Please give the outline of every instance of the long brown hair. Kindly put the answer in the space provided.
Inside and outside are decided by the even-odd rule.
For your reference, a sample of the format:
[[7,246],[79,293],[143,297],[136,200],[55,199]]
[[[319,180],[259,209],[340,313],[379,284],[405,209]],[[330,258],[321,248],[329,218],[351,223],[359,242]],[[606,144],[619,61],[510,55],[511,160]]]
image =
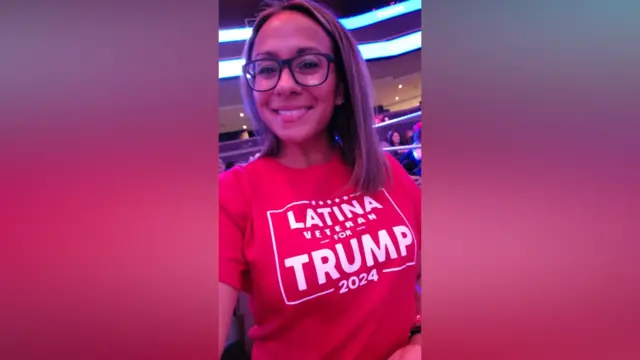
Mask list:
[[[301,13],[319,24],[331,39],[334,48],[335,64],[339,83],[344,89],[344,103],[336,106],[327,128],[328,135],[335,144],[339,146],[344,160],[352,169],[351,185],[358,191],[364,193],[371,193],[385,186],[389,177],[389,165],[379,143],[378,135],[373,127],[374,113],[371,78],[366,64],[360,53],[355,40],[329,9],[311,0],[282,0],[270,2],[264,11],[260,13],[254,25],[251,36],[245,45],[244,54],[245,61],[250,61],[257,35],[266,22],[275,15],[283,11],[293,11]],[[250,116],[253,125],[262,138],[264,149],[261,156],[276,156],[280,150],[280,141],[270,130],[259,116],[251,89],[245,79],[241,79],[241,88],[246,111]]]

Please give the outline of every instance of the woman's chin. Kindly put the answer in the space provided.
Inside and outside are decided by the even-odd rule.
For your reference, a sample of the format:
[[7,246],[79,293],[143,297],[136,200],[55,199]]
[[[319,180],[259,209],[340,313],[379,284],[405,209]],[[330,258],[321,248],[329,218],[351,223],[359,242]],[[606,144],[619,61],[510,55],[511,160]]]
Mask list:
[[282,142],[286,144],[299,145],[310,143],[317,141],[321,137],[317,136],[314,136],[313,132],[308,129],[290,129],[277,133],[276,135]]
[[310,139],[308,136],[293,134],[285,134],[287,135],[278,136],[282,143],[286,144],[295,145],[299,145],[303,144],[308,143]]

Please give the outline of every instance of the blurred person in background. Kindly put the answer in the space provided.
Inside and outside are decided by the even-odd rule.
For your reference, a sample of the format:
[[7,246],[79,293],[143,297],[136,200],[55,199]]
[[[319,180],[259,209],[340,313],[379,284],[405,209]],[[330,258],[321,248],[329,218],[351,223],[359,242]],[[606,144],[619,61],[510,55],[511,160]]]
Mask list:
[[406,144],[410,144],[414,142],[414,130],[412,129],[410,129],[405,132],[404,139],[402,140],[404,140]]
[[238,164],[234,161],[230,161],[226,163],[225,167],[225,171],[229,170]]
[[384,114],[379,114],[375,116],[374,121],[374,125],[378,125],[383,123],[389,121],[389,118]]
[[218,170],[220,174],[221,173],[225,171],[226,169],[225,164],[223,160],[219,158],[219,166]]
[[[402,164],[405,169],[410,175],[417,176],[422,176],[421,169],[422,151],[421,147],[419,147],[405,153],[405,154],[400,160]],[[422,125],[419,121],[413,128],[413,145],[421,145],[421,129]]]
[[[406,144],[403,140],[399,132],[393,130],[388,133],[387,137],[387,141],[390,147],[396,147],[406,145]],[[408,150],[392,150],[388,152],[397,159],[401,159],[407,151]]]
[[223,348],[239,292],[248,294],[254,325],[248,333],[253,342],[252,360],[323,359],[350,360],[419,360],[421,356],[417,285],[420,273],[421,198],[419,189],[397,160],[382,151],[374,125],[370,75],[354,39],[329,10],[309,0],[279,2],[262,12],[256,21],[244,52],[245,63],[241,83],[245,106],[264,144],[264,150],[252,161],[221,174],[219,184],[219,326],[219,346]]

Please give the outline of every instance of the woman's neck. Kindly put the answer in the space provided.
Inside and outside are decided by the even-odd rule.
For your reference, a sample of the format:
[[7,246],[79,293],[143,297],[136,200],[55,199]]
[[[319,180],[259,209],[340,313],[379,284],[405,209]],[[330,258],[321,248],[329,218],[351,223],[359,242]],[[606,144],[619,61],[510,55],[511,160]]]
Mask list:
[[326,135],[313,140],[310,140],[304,143],[295,144],[289,143],[282,143],[279,155],[277,157],[278,160],[285,165],[294,168],[303,168],[328,162],[333,156],[336,150]]

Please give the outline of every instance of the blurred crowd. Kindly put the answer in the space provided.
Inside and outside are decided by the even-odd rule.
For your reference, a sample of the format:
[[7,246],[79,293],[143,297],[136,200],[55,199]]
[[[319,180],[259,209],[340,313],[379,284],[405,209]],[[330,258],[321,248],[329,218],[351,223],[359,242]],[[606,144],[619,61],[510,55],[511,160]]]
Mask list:
[[[411,130],[407,130],[403,136],[399,131],[392,129],[387,135],[386,139],[382,144],[383,148],[400,148],[387,151],[399,161],[410,175],[421,176],[421,131],[422,123],[418,121]],[[408,147],[412,145],[412,148]]]

